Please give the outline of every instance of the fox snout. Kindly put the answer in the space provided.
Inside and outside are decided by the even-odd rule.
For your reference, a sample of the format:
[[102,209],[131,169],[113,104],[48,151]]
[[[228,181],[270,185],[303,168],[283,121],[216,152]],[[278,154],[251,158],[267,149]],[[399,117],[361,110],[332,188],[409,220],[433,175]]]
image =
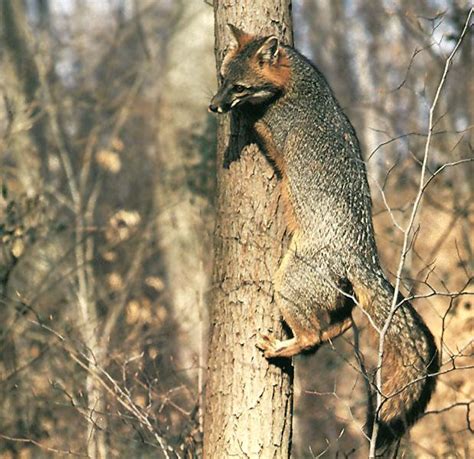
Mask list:
[[219,113],[218,112],[220,107],[217,107],[219,106],[213,104],[212,101],[211,102],[208,108],[209,112]]
[[213,97],[208,107],[208,111],[210,112],[217,113],[224,113],[224,111],[221,105],[217,103],[216,102],[215,97]]
[[222,114],[228,112],[232,107],[232,101],[229,97],[228,92],[225,87],[219,90],[213,97],[210,102],[208,109],[211,112]]

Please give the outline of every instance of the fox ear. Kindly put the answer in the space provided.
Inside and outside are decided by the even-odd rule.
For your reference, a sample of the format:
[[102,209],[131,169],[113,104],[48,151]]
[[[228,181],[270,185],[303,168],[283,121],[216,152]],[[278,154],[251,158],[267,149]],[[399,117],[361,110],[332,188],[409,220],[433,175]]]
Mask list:
[[273,63],[277,59],[279,50],[279,42],[278,38],[274,36],[269,36],[262,45],[257,52],[257,56],[261,62],[266,63]]
[[241,30],[232,24],[227,24],[227,25],[231,33],[231,34],[235,41],[236,47],[241,47],[252,40],[253,36]]

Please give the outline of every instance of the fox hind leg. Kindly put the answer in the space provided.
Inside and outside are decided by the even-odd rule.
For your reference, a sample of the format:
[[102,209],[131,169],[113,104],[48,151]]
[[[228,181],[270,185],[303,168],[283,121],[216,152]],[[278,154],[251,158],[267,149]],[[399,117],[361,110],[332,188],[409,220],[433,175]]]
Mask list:
[[319,334],[317,331],[300,329],[296,324],[292,324],[287,320],[285,320],[292,331],[293,337],[286,340],[279,340],[270,334],[262,334],[256,346],[263,351],[266,358],[287,357],[291,357],[314,347],[319,344],[320,340]]
[[262,334],[256,346],[263,351],[266,358],[287,357],[291,357],[307,350],[314,348],[319,345],[332,340],[343,334],[352,327],[352,317],[348,317],[341,322],[330,325],[322,330],[317,334],[313,332],[303,331],[295,333],[295,329],[290,326],[294,335],[293,338],[281,341],[276,339],[273,335],[267,334]]
[[[265,358],[290,357],[315,347],[324,342],[334,339],[349,329],[352,325],[351,311],[352,307],[340,290],[347,288],[328,270],[321,270],[323,265],[318,263],[311,257],[313,263],[309,263],[299,254],[290,250],[286,255],[275,277],[276,300],[284,320],[292,330],[293,338],[281,341],[270,335],[262,335],[256,346],[264,351]],[[319,267],[312,271],[311,265]]]

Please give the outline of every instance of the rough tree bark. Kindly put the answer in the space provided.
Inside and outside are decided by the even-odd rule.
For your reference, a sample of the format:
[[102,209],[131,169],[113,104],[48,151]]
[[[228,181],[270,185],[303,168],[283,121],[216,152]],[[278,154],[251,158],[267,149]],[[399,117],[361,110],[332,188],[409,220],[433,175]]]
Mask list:
[[[292,388],[293,369],[289,361],[269,364],[255,346],[258,334],[271,328],[283,333],[279,313],[273,300],[272,276],[277,268],[283,254],[286,236],[282,215],[279,183],[273,168],[261,153],[241,119],[229,115],[219,118],[218,141],[218,183],[217,216],[215,236],[215,264],[213,277],[210,332],[209,367],[204,424],[204,458],[227,457],[289,458],[291,440]],[[236,2],[215,1],[216,58],[218,70],[230,38],[227,24],[231,23],[248,32],[260,35],[277,35],[287,43],[292,42],[291,15],[291,0],[246,1]]]

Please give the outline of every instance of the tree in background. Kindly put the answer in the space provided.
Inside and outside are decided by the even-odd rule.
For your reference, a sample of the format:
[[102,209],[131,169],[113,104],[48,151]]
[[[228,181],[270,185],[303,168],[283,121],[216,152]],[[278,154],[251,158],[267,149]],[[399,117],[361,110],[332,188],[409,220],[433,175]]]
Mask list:
[[158,207],[157,226],[170,295],[170,300],[179,328],[179,338],[176,349],[180,367],[190,369],[205,366],[206,329],[208,320],[204,299],[208,286],[208,275],[212,262],[211,232],[212,222],[209,196],[213,196],[214,173],[215,161],[213,157],[215,146],[211,136],[215,134],[215,121],[203,108],[207,93],[214,84],[213,64],[212,60],[213,36],[202,31],[211,29],[213,24],[212,8],[203,1],[185,2],[178,8],[176,23],[167,41],[160,84],[155,86],[158,113],[156,117],[157,147],[156,199]]

